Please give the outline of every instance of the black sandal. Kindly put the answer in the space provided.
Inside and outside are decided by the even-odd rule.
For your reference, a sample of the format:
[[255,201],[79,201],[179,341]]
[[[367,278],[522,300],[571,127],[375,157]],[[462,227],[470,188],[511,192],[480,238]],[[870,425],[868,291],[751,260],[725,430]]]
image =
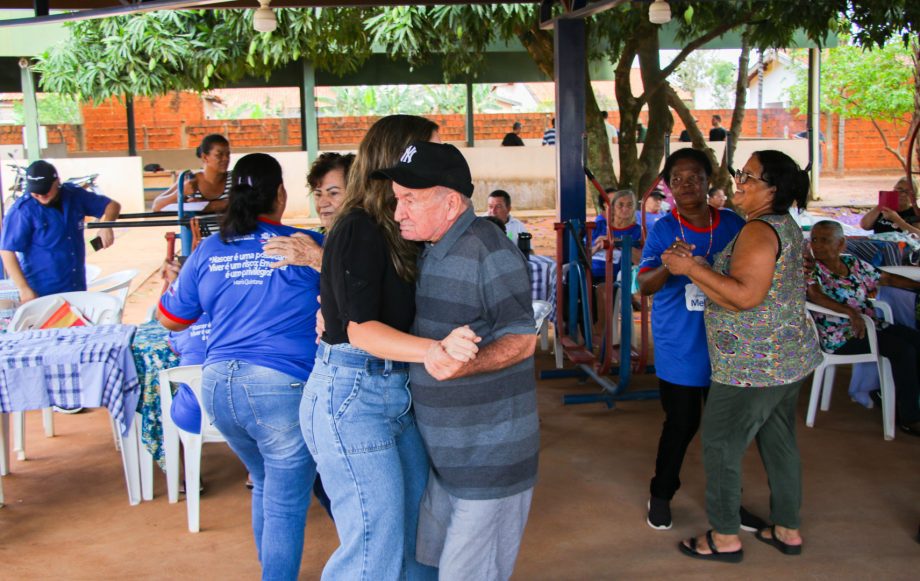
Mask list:
[[689,539],[689,546],[682,541],[678,544],[679,550],[684,554],[690,557],[703,560],[733,563],[740,563],[743,558],[743,549],[729,552],[718,552],[712,536],[712,530],[706,531],[706,539],[711,553],[707,554],[700,553],[698,549],[696,536]]
[[802,552],[802,545],[792,545],[785,543],[776,537],[775,525],[773,525],[768,528],[771,532],[771,537],[767,537],[763,534],[767,529],[758,530],[755,534],[755,538],[769,545],[773,546],[786,555],[800,555]]

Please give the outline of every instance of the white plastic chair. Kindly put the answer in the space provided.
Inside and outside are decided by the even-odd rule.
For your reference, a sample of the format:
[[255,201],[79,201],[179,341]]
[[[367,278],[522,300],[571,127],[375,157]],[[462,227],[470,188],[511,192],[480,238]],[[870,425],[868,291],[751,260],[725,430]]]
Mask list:
[[87,287],[93,284],[94,281],[98,278],[102,271],[101,267],[89,263],[85,263],[85,274]]
[[[864,321],[869,345],[869,353],[845,355],[829,353],[822,350],[823,360],[814,371],[806,423],[807,427],[814,427],[819,398],[821,402],[821,410],[826,411],[830,409],[831,396],[835,375],[835,366],[843,364],[868,363],[875,363],[878,369],[882,400],[883,430],[885,440],[892,440],[895,436],[895,420],[894,416],[895,388],[890,361],[879,354],[875,323],[867,315],[861,315]],[[847,315],[807,302],[806,306],[814,332],[817,334],[817,328],[813,319],[813,313],[820,313],[826,315],[849,319]],[[878,300],[875,305],[885,315],[887,306],[887,316],[890,316],[890,306]]]
[[89,285],[89,291],[108,293],[118,297],[123,306],[124,305],[130,289],[130,285],[133,280],[140,272],[135,269],[126,269],[96,280]]
[[[161,411],[161,418],[163,426],[168,498],[170,503],[178,503],[179,447],[180,440],[184,448],[184,464],[188,527],[190,532],[197,533],[200,529],[200,496],[201,450],[204,443],[227,442],[224,437],[208,420],[201,398],[201,381],[202,367],[198,365],[172,368],[160,371],[159,380]],[[201,408],[201,421],[200,432],[196,434],[184,431],[173,422],[170,413],[173,398],[170,383],[186,383],[195,395],[198,404]]]
[[[34,329],[43,322],[42,319],[48,308],[59,298],[64,300],[78,310],[91,325],[116,324],[121,322],[123,305],[116,297],[102,293],[86,291],[78,291],[44,296],[21,305],[16,311],[8,327],[9,332],[16,332]],[[13,412],[14,449],[19,460],[25,460],[24,443],[24,433],[25,429],[23,412]],[[53,413],[51,408],[44,408],[42,412],[44,429],[46,437],[54,437]],[[120,440],[120,434],[116,434],[116,441]]]

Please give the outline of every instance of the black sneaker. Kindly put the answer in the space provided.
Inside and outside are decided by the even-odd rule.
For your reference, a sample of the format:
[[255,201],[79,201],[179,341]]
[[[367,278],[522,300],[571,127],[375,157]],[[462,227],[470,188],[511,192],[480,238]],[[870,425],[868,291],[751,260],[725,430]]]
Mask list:
[[765,520],[750,512],[742,506],[740,509],[741,529],[748,532],[756,532],[770,527],[769,525]]
[[672,526],[672,520],[670,508],[668,500],[650,497],[647,507],[648,508],[647,523],[651,528],[658,530],[669,530]]

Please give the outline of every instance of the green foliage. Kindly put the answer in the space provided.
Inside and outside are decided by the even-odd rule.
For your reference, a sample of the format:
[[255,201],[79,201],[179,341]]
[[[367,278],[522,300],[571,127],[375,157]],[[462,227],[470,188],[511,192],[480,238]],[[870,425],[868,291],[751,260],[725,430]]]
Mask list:
[[[821,66],[821,110],[849,118],[862,118],[900,122],[914,109],[913,67],[909,51],[901,42],[900,38],[893,38],[879,47],[868,50],[853,45],[845,36],[840,46],[824,51]],[[807,109],[807,69],[802,58],[797,58],[796,74],[799,80],[788,93],[793,106],[803,111]]]
[[[371,87],[364,86],[338,88],[334,89],[335,99],[331,101],[321,100],[318,113],[322,116],[379,116],[398,113],[423,115],[430,114],[462,113],[466,111],[466,92],[465,85],[424,85],[401,86],[386,85]],[[474,110],[484,110],[495,106],[495,100],[487,85],[473,85]]]
[[[78,124],[83,123],[79,101],[70,96],[50,93],[37,95],[39,124]],[[23,124],[25,119],[23,102],[19,101],[13,105],[13,119],[15,124]]]
[[175,90],[204,90],[225,86],[247,75],[268,76],[274,69],[305,58],[312,60],[317,68],[343,74],[358,69],[370,54],[370,44],[363,27],[365,11],[357,9],[315,9],[275,10],[280,25],[275,33],[259,33],[252,30],[252,10],[160,11],[135,15],[69,23],[72,37],[41,56],[36,64],[44,90],[74,95],[82,99],[102,100],[126,95],[141,96],[159,96]]

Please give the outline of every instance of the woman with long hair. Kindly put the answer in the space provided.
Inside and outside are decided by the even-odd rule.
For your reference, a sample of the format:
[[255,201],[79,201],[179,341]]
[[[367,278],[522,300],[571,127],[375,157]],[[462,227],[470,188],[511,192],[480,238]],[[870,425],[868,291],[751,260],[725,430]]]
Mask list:
[[316,361],[301,404],[302,432],[329,492],[341,544],[326,564],[322,579],[436,579],[437,570],[417,563],[415,551],[419,504],[427,482],[429,463],[415,422],[408,382],[408,362],[421,362],[442,348],[457,359],[468,360],[475,356],[475,334],[463,326],[440,342],[408,335],[414,318],[417,245],[404,239],[394,218],[395,200],[389,181],[371,179],[373,171],[394,165],[412,141],[438,141],[437,125],[425,118],[395,114],[378,120],[366,133],[348,176],[346,197],[326,241],[322,263],[321,297],[325,328],[316,355]]
[[[183,186],[183,194],[186,198],[185,202],[209,202],[202,212],[221,212],[226,208],[231,186],[230,174],[228,170],[231,154],[229,141],[221,134],[212,134],[205,136],[196,150],[196,155],[202,162],[202,169],[188,176]],[[169,205],[177,203],[178,195],[178,182],[154,199],[152,210],[156,212]]]
[[306,514],[317,467],[301,436],[298,408],[303,388],[312,370],[316,346],[315,326],[320,273],[308,267],[269,268],[274,259],[265,255],[262,245],[273,237],[301,232],[321,243],[322,235],[285,226],[280,223],[287,201],[280,164],[269,155],[256,153],[242,157],[235,166],[228,206],[220,223],[220,234],[206,238],[188,258],[178,277],[160,300],[158,318],[165,327],[177,332],[191,325],[206,311],[211,320],[202,379],[202,402],[208,416],[246,466],[252,478],[252,526],[264,579],[297,579],[301,562]]

